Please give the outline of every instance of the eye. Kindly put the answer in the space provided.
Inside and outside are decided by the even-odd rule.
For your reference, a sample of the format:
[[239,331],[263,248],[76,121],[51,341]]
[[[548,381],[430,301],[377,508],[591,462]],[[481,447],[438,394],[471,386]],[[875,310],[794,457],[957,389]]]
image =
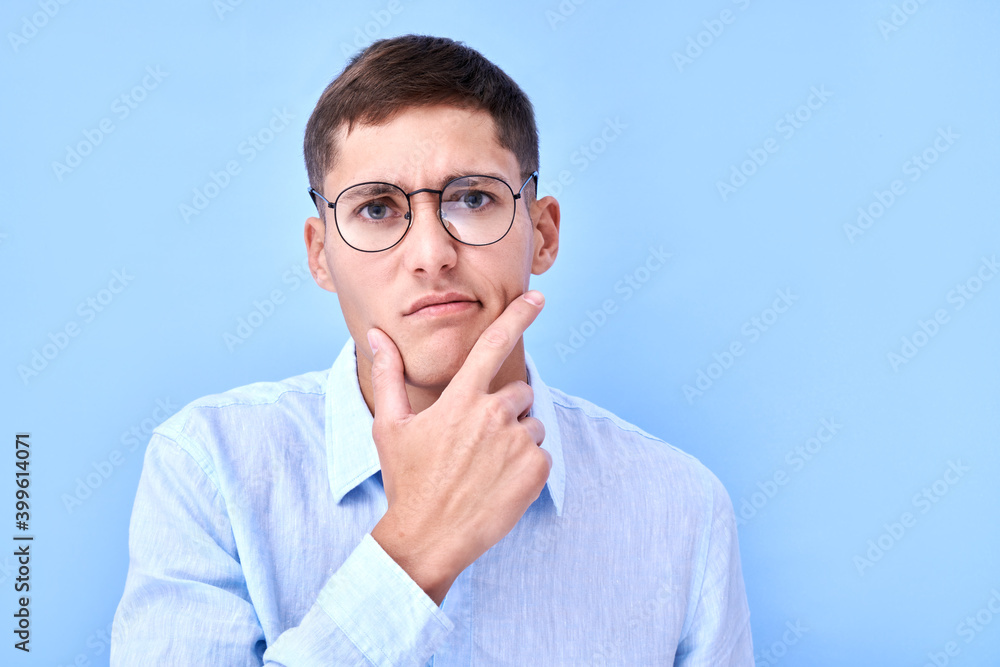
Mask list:
[[482,191],[476,190],[470,190],[463,193],[458,197],[457,201],[469,209],[478,209],[483,207],[492,202],[490,195]]
[[384,220],[391,216],[392,212],[391,206],[383,200],[375,200],[364,205],[357,211],[360,218],[379,221]]

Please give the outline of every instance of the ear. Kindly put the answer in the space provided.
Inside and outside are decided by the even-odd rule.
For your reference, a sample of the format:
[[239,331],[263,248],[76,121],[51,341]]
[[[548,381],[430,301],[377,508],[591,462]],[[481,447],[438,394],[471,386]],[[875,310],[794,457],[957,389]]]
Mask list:
[[304,233],[310,271],[317,284],[322,288],[333,293],[337,291],[332,274],[329,269],[326,253],[324,252],[325,246],[326,225],[320,218],[310,217],[306,220]]
[[558,201],[553,196],[547,196],[534,202],[531,207],[531,217],[534,222],[533,240],[534,244],[531,270],[533,274],[540,275],[549,269],[555,261],[558,252],[560,213]]

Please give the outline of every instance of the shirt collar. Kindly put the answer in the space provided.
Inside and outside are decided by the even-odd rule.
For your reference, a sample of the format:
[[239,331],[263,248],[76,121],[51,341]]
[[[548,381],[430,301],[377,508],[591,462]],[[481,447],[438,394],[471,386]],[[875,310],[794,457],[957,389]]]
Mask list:
[[[325,436],[330,486],[335,502],[339,503],[348,493],[380,469],[376,446],[372,437],[373,418],[362,395],[357,373],[356,345],[352,337],[348,339],[327,375],[325,412]],[[545,436],[541,447],[549,452],[553,462],[546,487],[555,507],[557,515],[561,516],[565,486],[565,468],[558,424],[550,390],[542,380],[530,355],[525,351],[528,384],[533,388],[534,400],[529,415],[540,420],[545,427]]]

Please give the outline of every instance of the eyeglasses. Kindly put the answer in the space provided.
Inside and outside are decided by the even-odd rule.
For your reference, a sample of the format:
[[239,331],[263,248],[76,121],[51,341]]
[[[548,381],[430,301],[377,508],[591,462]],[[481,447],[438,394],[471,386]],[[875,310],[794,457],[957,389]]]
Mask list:
[[516,200],[521,198],[523,189],[533,180],[537,191],[538,172],[534,171],[523,183],[516,194],[506,182],[498,178],[485,175],[469,175],[456,178],[448,182],[442,190],[423,188],[407,193],[394,184],[382,182],[366,182],[354,185],[342,191],[332,203],[313,188],[309,188],[309,193],[318,208],[317,197],[334,211],[335,224],[341,237],[350,247],[363,252],[377,252],[389,249],[401,241],[411,226],[412,220],[411,196],[425,191],[439,195],[438,215],[440,221],[449,235],[465,245],[480,246],[493,244],[502,239],[512,226],[516,211]]

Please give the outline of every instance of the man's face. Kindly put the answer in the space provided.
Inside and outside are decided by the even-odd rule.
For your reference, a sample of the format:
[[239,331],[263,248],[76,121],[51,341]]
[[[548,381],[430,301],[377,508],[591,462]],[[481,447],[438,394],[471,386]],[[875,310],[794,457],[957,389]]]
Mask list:
[[[438,218],[438,194],[426,192],[411,196],[411,225],[402,241],[386,251],[367,253],[349,247],[338,235],[332,210],[327,209],[325,226],[317,217],[306,221],[306,238],[313,274],[320,286],[337,293],[346,323],[360,353],[371,359],[365,333],[376,326],[390,336],[401,353],[408,383],[418,387],[443,389],[459,369],[481,333],[502,313],[509,303],[529,289],[529,274],[542,274],[554,262],[558,244],[558,204],[549,196],[532,204],[530,216],[524,199],[518,199],[512,228],[499,242],[484,246],[468,246],[450,237]],[[453,177],[472,174],[498,174],[516,191],[523,184],[515,154],[499,145],[490,114],[447,106],[430,106],[407,110],[383,125],[356,126],[348,135],[343,127],[336,140],[339,150],[335,167],[325,177],[322,194],[332,202],[343,189],[366,181],[381,181],[398,185],[406,192],[424,188],[440,189]],[[410,312],[417,299],[449,292],[457,292],[472,303],[450,307],[452,313]]]

